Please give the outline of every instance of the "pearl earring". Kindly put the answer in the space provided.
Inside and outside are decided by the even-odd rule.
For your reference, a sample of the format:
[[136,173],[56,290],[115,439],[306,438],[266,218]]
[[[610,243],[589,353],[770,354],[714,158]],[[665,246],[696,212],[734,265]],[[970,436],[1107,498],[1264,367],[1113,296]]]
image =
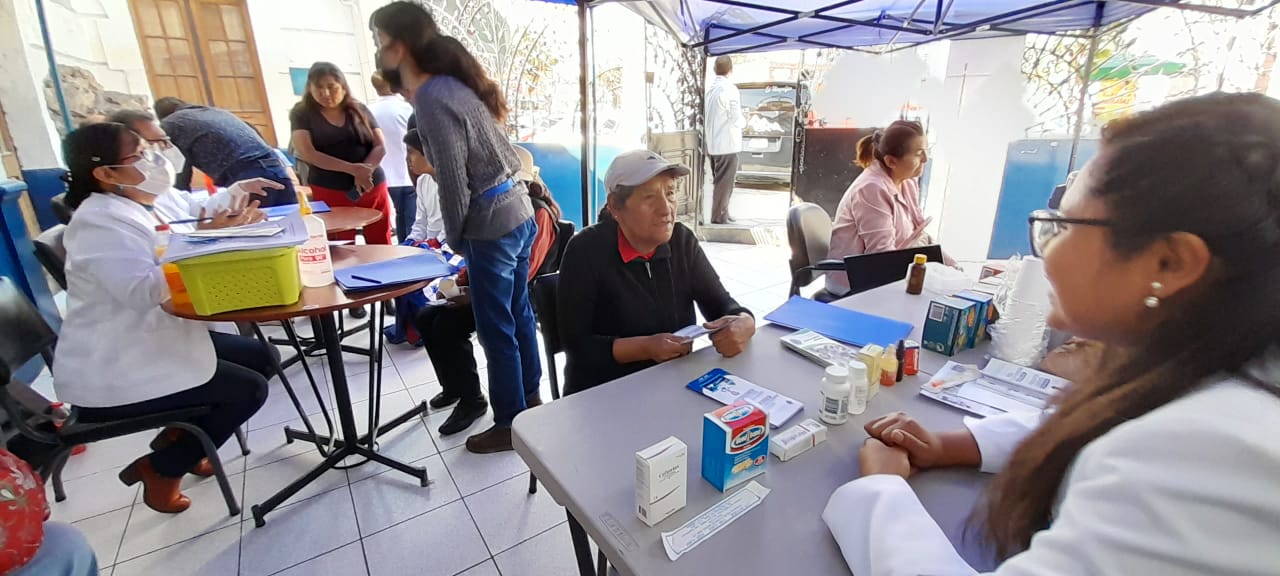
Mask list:
[[1152,282],[1151,287],[1153,294],[1144,299],[1144,303],[1147,308],[1153,309],[1159,307],[1160,303],[1160,299],[1154,294],[1158,294],[1163,288],[1162,282]]

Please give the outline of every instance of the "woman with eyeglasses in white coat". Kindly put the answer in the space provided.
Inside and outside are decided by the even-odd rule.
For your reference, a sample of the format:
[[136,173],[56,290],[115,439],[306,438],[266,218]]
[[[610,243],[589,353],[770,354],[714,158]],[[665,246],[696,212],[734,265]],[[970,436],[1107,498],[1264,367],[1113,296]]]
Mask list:
[[966,422],[966,430],[932,432],[904,413],[872,421],[859,456],[861,476],[833,493],[823,516],[855,575],[974,574],[923,508],[905,479],[929,468],[964,466],[995,473],[976,516],[1000,563],[994,575],[1260,575],[1280,572],[1280,363],[1280,102],[1257,94],[1218,94],[1177,101],[1113,124],[1104,131],[1101,151],[1066,192],[1060,211],[1037,212],[1030,217],[1034,251],[1042,255],[1056,298],[1048,321],[1056,328],[1104,343],[1108,351],[1097,371],[1060,395],[1043,419],[1007,415]]

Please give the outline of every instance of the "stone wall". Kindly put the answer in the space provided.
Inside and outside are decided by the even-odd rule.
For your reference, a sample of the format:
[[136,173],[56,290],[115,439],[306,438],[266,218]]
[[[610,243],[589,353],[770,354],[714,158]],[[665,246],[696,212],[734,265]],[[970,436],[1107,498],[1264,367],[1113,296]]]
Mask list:
[[[67,65],[59,65],[59,73],[65,98],[71,115],[72,122],[76,127],[90,120],[99,120],[120,109],[150,109],[149,98],[145,95],[131,94],[105,89],[88,69]],[[65,129],[61,117],[61,113],[51,77],[46,76],[43,85],[49,114],[61,137],[65,135]]]

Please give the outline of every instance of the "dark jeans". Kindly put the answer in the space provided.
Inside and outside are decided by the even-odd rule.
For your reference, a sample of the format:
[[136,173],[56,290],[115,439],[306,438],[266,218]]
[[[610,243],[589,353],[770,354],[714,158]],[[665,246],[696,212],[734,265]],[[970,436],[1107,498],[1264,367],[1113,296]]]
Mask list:
[[738,169],[739,161],[737,154],[727,154],[725,155],[709,155],[711,163],[713,179],[713,198],[711,216],[711,223],[726,223],[729,216],[729,202],[734,189],[734,185]]
[[389,195],[396,212],[396,216],[394,226],[398,243],[404,242],[416,219],[416,208],[417,194],[414,186],[399,186],[388,188]]
[[[81,407],[78,411],[78,422],[89,423],[118,420],[189,407],[206,406],[211,408],[209,413],[191,421],[210,437],[214,444],[220,446],[263,405],[267,395],[267,378],[273,375],[271,353],[257,340],[237,335],[211,333],[218,361],[214,376],[203,385],[158,398],[121,406],[93,408]],[[207,455],[198,439],[188,433],[175,442],[151,455],[151,463],[156,472],[165,477],[181,477]]]
[[278,159],[274,157],[244,161],[233,167],[228,172],[231,180],[226,185],[243,180],[261,177],[276,182],[286,187],[281,190],[270,190],[265,198],[255,196],[260,202],[261,207],[292,204],[297,204],[297,194],[292,182],[285,168]]
[[475,317],[471,306],[426,306],[415,318],[414,323],[445,394],[465,401],[483,402],[476,361],[470,336],[476,331]]
[[529,257],[536,230],[534,219],[530,218],[505,235],[495,240],[465,240],[471,296],[477,331],[488,361],[489,395],[497,427],[509,427],[517,414],[526,408],[525,397],[537,395],[540,384],[541,367],[536,334],[536,325],[529,300],[528,281]]

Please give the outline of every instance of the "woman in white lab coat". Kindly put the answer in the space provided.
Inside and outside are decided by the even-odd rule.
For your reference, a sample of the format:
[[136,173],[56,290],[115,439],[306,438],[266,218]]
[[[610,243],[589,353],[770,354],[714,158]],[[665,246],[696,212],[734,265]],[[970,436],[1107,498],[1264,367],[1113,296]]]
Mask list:
[[[148,150],[138,135],[119,123],[103,123],[87,125],[67,135],[63,154],[69,168],[67,201],[76,210],[66,233],[67,308],[53,367],[55,392],[60,400],[75,405],[79,422],[109,421],[191,406],[209,406],[211,412],[192,421],[220,445],[263,404],[274,365],[268,351],[254,340],[227,334],[211,334],[203,323],[180,319],[164,312],[159,305],[170,296],[157,256],[155,200],[170,190],[169,177],[155,151]],[[192,436],[175,430],[162,432],[152,443],[153,452],[130,464],[119,476],[127,484],[144,482],[144,503],[160,512],[182,512],[191,501],[178,490],[183,474],[209,475],[212,471],[200,442]]]
[[1106,575],[1278,574],[1280,565],[1280,315],[1280,102],[1255,94],[1213,94],[1174,102],[1107,127],[1099,154],[1067,191],[1061,210],[1031,215],[1032,240],[1056,293],[1050,323],[1057,328],[1105,343],[1111,355],[1100,369],[1055,399],[1056,408],[1042,418],[997,417],[966,422],[967,430],[934,433],[901,412],[872,422],[859,457],[862,476],[833,493],[823,516],[853,572],[859,576],[973,573],[918,501],[905,479],[918,471],[942,466],[969,466],[996,473],[976,515],[1000,563],[995,574]]

